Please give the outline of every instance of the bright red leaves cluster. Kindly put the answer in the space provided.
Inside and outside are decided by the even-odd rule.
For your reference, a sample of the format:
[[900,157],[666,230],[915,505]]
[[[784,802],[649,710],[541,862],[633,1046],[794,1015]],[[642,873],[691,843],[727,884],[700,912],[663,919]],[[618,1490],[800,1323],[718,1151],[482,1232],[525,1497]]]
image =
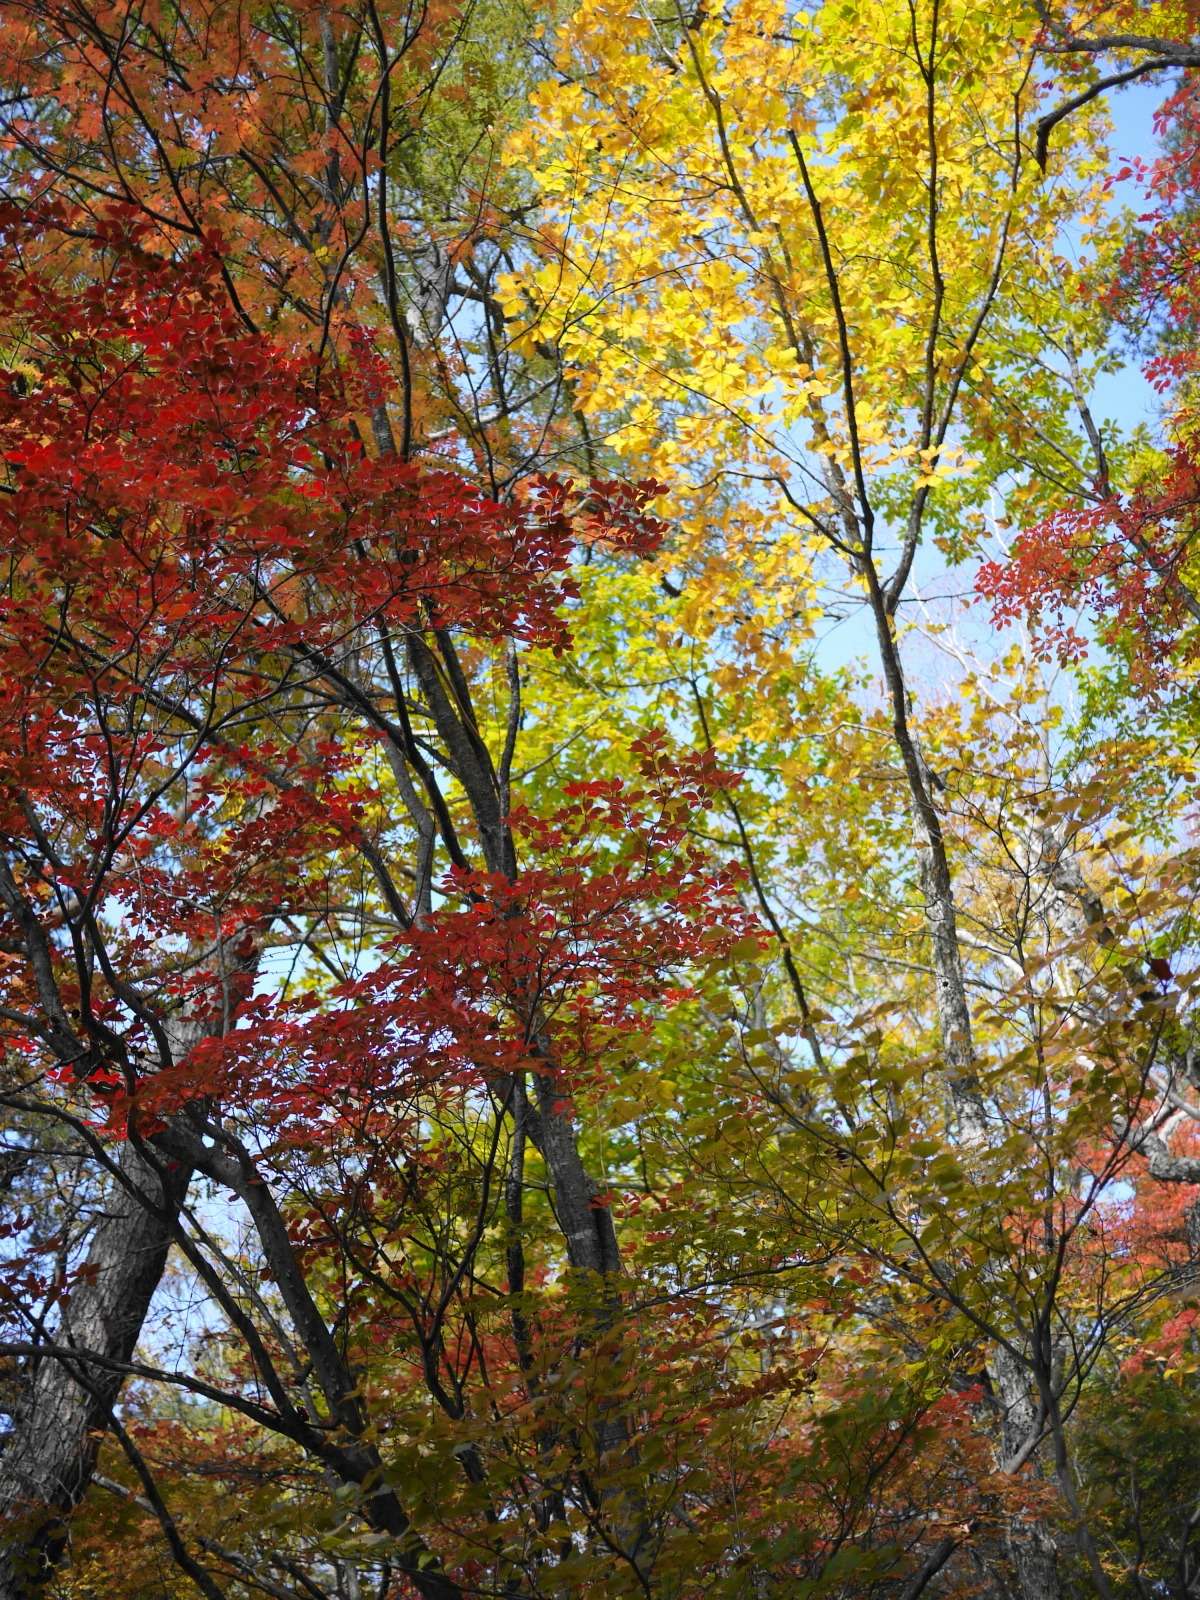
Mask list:
[[[291,1136],[336,1094],[366,1105],[408,1084],[477,1082],[535,1062],[551,1043],[565,1082],[579,1081],[614,1032],[637,1031],[641,1002],[670,993],[671,972],[745,934],[729,874],[705,859],[688,835],[689,819],[725,781],[708,758],[678,764],[653,740],[636,751],[641,781],[577,784],[550,820],[515,811],[510,823],[534,864],[515,877],[462,867],[442,887],[443,908],[383,947],[378,967],[335,988],[330,1007],[249,997],[250,983],[219,996],[212,972],[182,952],[264,931],[332,895],[356,851],[372,849],[370,811],[380,797],[363,775],[375,745],[395,733],[388,711],[364,692],[323,729],[319,686],[351,682],[353,641],[448,629],[563,648],[572,548],[579,538],[646,555],[662,533],[645,506],[655,487],[539,481],[513,506],[493,503],[455,472],[422,469],[367,444],[383,378],[364,339],[354,371],[283,349],[241,322],[225,291],[216,249],[169,261],[152,253],[137,215],[116,211],[81,242],[68,215],[8,212],[1,216],[0,293],[17,312],[25,337],[0,386],[0,453],[10,469],[0,526],[10,579],[0,610],[0,669],[11,686],[0,721],[0,829],[18,841],[35,828],[45,847],[23,887],[54,928],[100,927],[134,981],[174,939],[181,954],[170,1003],[246,1012],[240,1027],[145,1080],[135,1066],[149,1042],[136,1003],[102,973],[86,996],[68,975],[63,990],[93,1029],[124,1032],[123,1071],[90,1065],[87,1075],[120,1126],[132,1102],[152,1121],[203,1095],[261,1102]],[[13,1015],[37,1009],[14,968],[7,997]],[[71,263],[87,251],[89,278],[82,290]]]
[[660,738],[634,745],[639,778],[569,784],[563,808],[547,819],[516,810],[510,821],[533,864],[513,877],[481,870],[454,870],[442,885],[444,904],[433,915],[384,946],[377,966],[332,988],[327,1006],[267,994],[244,1003],[238,1028],[223,1038],[209,1038],[174,1070],[157,1073],[134,1097],[143,1112],[159,1118],[201,1095],[220,1094],[227,1106],[254,1106],[284,1144],[304,1143],[319,1125],[325,1140],[427,1087],[461,1090],[502,1083],[512,1072],[552,1073],[561,1094],[597,1089],[666,1008],[691,994],[685,974],[699,964],[727,960],[734,945],[756,943],[755,929],[736,897],[744,874],[710,859],[690,835],[695,813],[731,782],[706,755],[673,759]]

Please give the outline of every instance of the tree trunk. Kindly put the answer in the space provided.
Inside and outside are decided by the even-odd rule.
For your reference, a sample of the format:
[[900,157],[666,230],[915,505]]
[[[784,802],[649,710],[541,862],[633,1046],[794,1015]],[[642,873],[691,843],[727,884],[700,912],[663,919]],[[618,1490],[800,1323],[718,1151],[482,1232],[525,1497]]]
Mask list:
[[[140,1152],[134,1143],[122,1145],[111,1188],[100,1203],[85,1262],[51,1332],[57,1347],[72,1346],[102,1360],[73,1362],[60,1355],[30,1358],[26,1389],[0,1454],[0,1600],[32,1600],[41,1594],[65,1548],[70,1514],[85,1494],[94,1471],[102,1437],[125,1380],[119,1367],[131,1359],[164,1268],[192,1175],[191,1164]],[[220,945],[209,955],[215,986],[161,1025],[162,1067],[182,1059],[205,1037],[226,1032],[236,994],[251,985],[259,957],[259,941],[246,933],[237,944]],[[27,955],[38,978],[43,1012],[52,1024],[51,1047],[65,1061],[87,1060],[83,1042],[72,1038],[51,965],[49,944],[34,911],[6,871],[0,885],[24,932]]]
[[[94,1469],[101,1439],[125,1378],[119,1371],[45,1356],[31,1369],[29,1389],[0,1455],[0,1600],[30,1600],[41,1593],[65,1547],[69,1515],[85,1493]],[[63,1310],[57,1340],[122,1364],[132,1356],[162,1272],[191,1173],[181,1168],[156,1170],[128,1143],[120,1155],[120,1180],[114,1184],[92,1238],[85,1266]]]
[[[989,1135],[986,1109],[979,1085],[969,1003],[959,941],[952,874],[928,768],[909,720],[908,695],[901,656],[882,587],[868,555],[863,564],[892,715],[893,736],[908,782],[916,827],[918,856],[935,982],[938,1025],[956,1132],[967,1151],[985,1149]],[[1008,1529],[1007,1541],[1023,1600],[1061,1600],[1053,1536],[1040,1519],[1014,1518]],[[988,1369],[1006,1415],[997,1452],[1002,1460],[1011,1457],[1029,1436],[1037,1420],[1027,1370],[999,1344],[988,1353]]]
[[[1013,1515],[1006,1531],[1006,1543],[1023,1600],[1057,1600],[1061,1593],[1055,1543],[1042,1518]],[[1005,1457],[1015,1457],[1021,1450],[1037,1424],[1037,1410],[1028,1371],[1007,1349],[998,1345],[990,1353],[988,1364],[997,1397],[1003,1408],[1001,1435],[1002,1452]]]

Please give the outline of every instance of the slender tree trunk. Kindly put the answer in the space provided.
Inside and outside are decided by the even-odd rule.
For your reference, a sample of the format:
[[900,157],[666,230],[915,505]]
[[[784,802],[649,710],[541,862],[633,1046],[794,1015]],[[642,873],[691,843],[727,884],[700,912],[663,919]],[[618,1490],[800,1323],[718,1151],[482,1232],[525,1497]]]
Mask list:
[[[865,557],[864,569],[892,716],[893,735],[908,781],[916,828],[917,848],[934,975],[939,1032],[957,1135],[969,1147],[984,1148],[989,1134],[986,1111],[979,1085],[970,1009],[958,933],[952,874],[929,771],[909,721],[908,692],[892,618],[870,555]],[[1007,1541],[1023,1600],[1061,1600],[1054,1539],[1042,1520],[1016,1517],[1009,1526]],[[1000,1460],[1013,1457],[1037,1424],[1037,1412],[1027,1367],[998,1345],[988,1355],[988,1370],[1005,1414],[997,1451]]]

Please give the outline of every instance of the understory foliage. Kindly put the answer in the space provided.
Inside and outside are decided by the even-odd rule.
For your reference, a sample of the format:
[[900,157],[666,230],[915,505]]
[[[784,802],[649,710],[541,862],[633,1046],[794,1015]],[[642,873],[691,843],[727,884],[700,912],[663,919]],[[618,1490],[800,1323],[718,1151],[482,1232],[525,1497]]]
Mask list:
[[[0,0],[0,1600],[456,1600],[1103,1599],[1200,1594],[1200,1066],[1195,1037],[1196,733],[1200,63],[1194,5],[734,0],[722,10],[621,0],[228,4]],[[1122,149],[1121,92],[1158,92],[1157,153]],[[1160,411],[1104,416],[1140,362]]]

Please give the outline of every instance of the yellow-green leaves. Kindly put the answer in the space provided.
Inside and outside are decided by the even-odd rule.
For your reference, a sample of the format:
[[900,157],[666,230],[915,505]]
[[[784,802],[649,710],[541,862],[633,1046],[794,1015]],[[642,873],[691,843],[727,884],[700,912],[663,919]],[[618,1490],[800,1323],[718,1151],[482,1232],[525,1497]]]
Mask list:
[[[965,3],[827,5],[798,18],[785,5],[748,0],[711,17],[703,8],[661,15],[624,0],[585,0],[561,32],[557,80],[540,86],[529,124],[509,142],[507,160],[531,172],[542,197],[535,233],[545,264],[506,283],[506,307],[528,338],[558,342],[581,399],[620,459],[665,478],[686,529],[712,516],[712,484],[742,470],[768,485],[755,509],[763,527],[789,521],[812,532],[811,515],[837,511],[831,472],[852,480],[858,454],[870,489],[902,515],[905,495],[972,471],[970,440],[959,439],[950,416],[961,389],[976,392],[982,375],[999,386],[991,411],[1013,403],[1003,386],[1022,338],[1060,288],[1062,226],[1096,204],[1095,165],[1081,149],[1072,180],[1047,182],[1026,158],[1021,129],[1040,109],[1030,63],[1037,19]],[[970,429],[988,437],[990,411]]]

